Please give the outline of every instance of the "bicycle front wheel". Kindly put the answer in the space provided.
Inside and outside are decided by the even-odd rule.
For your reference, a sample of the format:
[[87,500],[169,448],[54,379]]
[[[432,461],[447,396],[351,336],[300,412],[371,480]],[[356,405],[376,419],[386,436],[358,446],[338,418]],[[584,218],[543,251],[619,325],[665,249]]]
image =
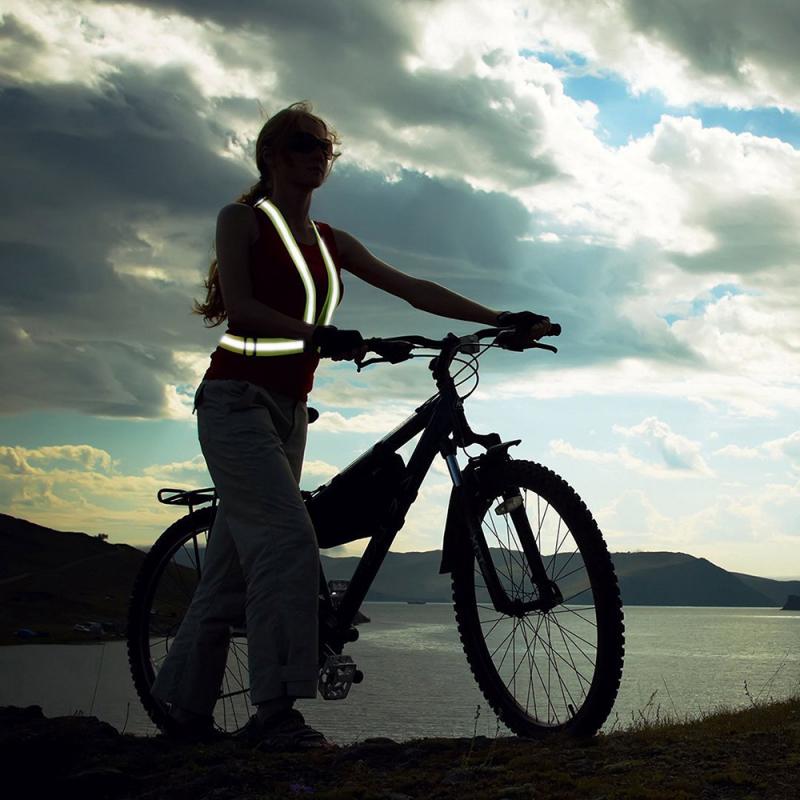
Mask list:
[[586,505],[566,482],[546,467],[529,461],[509,460],[480,475],[476,522],[485,539],[498,578],[510,600],[526,604],[539,598],[520,540],[517,526],[504,503],[504,492],[518,490],[548,577],[557,585],[563,600],[550,609],[502,613],[493,606],[467,530],[458,531],[459,550],[451,577],[457,625],[468,663],[486,700],[509,729],[522,737],[541,737],[558,732],[592,736],[607,719],[618,692],[624,656],[624,624],[618,585],[613,565],[601,533]]
[[[202,573],[209,532],[213,525],[216,509],[211,507],[197,510],[178,520],[163,533],[149,551],[136,578],[130,600],[127,637],[129,663],[135,688],[146,711],[155,724],[163,730],[165,709],[152,695],[150,690],[156,675],[167,654],[188,609]],[[227,662],[220,692],[214,711],[215,725],[221,731],[232,734],[244,726],[253,712],[249,695],[249,677],[246,633],[243,620],[231,626]]]

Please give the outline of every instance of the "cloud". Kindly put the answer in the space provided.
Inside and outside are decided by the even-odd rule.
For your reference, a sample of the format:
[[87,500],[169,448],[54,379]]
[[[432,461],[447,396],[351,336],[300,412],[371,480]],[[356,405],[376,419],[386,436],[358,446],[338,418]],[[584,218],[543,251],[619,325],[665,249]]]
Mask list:
[[639,458],[623,446],[614,451],[601,451],[576,447],[561,439],[556,439],[549,442],[550,452],[557,455],[563,455],[573,459],[586,462],[620,467],[638,474],[660,479],[671,479],[691,477],[703,477],[709,473],[693,468],[681,468],[662,464],[658,464]]
[[785,458],[791,463],[800,466],[800,431],[794,431],[789,435],[764,442],[754,447],[741,447],[735,444],[731,444],[714,451],[714,455],[720,455],[738,459],[770,458],[776,460]]
[[787,436],[772,440],[764,443],[763,447],[768,453],[774,457],[778,457],[782,456],[800,464],[800,431],[796,431]]
[[[0,446],[0,506],[7,513],[59,530],[81,530],[88,533],[107,532],[112,542],[151,544],[175,519],[176,507],[157,503],[157,491],[165,486],[184,489],[213,486],[202,455],[197,455],[184,461],[148,465],[138,474],[127,473],[108,451],[85,444],[44,446],[33,448],[17,446]],[[302,488],[310,490],[336,474],[341,468],[319,459],[304,460]]]
[[40,475],[45,473],[45,469],[35,465],[35,462],[43,463],[66,462],[79,466],[85,471],[113,472],[114,468],[110,454],[103,450],[87,445],[59,445],[57,446],[44,446],[34,449],[30,449],[17,446],[0,446],[0,463],[14,473],[21,475]]
[[670,469],[690,472],[706,476],[714,474],[700,454],[700,444],[672,431],[668,424],[654,417],[648,417],[638,424],[630,427],[614,425],[613,431],[629,438],[638,439],[657,450],[666,466]]
[[755,485],[750,483],[733,488],[723,487],[717,493],[704,495],[699,502],[676,505],[673,497],[656,499],[652,493],[636,488],[625,489],[610,503],[593,509],[599,524],[612,549],[676,550],[707,558],[729,570],[759,575],[787,574],[785,570],[776,572],[776,564],[795,564],[798,541],[797,516],[800,511],[800,492],[798,483]]
[[641,358],[622,358],[611,364],[563,368],[554,373],[545,368],[522,370],[513,379],[502,376],[490,388],[478,388],[474,398],[481,400],[500,400],[517,397],[547,399],[587,396],[650,400],[654,398],[679,398],[714,412],[725,412],[738,417],[776,417],[781,409],[794,410],[800,406],[800,389],[793,375],[785,375],[773,381],[766,375],[753,372],[716,371],[691,365],[674,364]]
[[734,444],[730,444],[718,449],[714,451],[713,455],[719,455],[737,459],[743,459],[748,460],[763,457],[758,448],[742,447]]
[[406,413],[392,406],[392,409],[378,410],[347,417],[338,412],[322,412],[317,421],[313,423],[315,432],[354,433],[366,433],[385,434],[401,423],[413,412],[413,408],[409,408]]
[[173,476],[179,479],[185,479],[186,473],[199,472],[207,474],[207,468],[205,460],[203,456],[198,454],[192,458],[181,462],[177,462],[153,465],[143,468],[142,473],[146,475],[155,477],[161,480],[168,477]]
[[339,472],[341,469],[327,462],[317,459],[312,460],[305,460],[303,464],[302,473],[304,478],[312,477],[319,478],[324,482]]
[[800,11],[794,0],[772,0],[766,4],[756,4],[743,0],[709,0],[700,4],[691,0],[609,0],[601,4],[588,4],[579,0],[537,0],[527,3],[524,18],[519,15],[520,34],[527,34],[527,47],[535,51],[547,51],[559,55],[580,54],[584,60],[578,69],[587,72],[611,71],[621,76],[636,95],[652,90],[662,94],[670,105],[684,106],[693,103],[739,107],[770,105],[800,109],[800,96],[794,76],[800,66],[795,33],[800,20]]
[[654,417],[648,417],[638,424],[630,427],[614,425],[612,431],[636,442],[641,442],[647,450],[655,450],[659,457],[659,464],[633,454],[625,445],[613,451],[601,451],[576,447],[561,439],[550,440],[549,446],[552,453],[591,463],[620,466],[631,471],[657,478],[710,477],[714,474],[700,453],[700,444],[672,431],[668,424]]
[[[682,57],[679,92],[692,92],[692,98],[709,101],[725,99],[732,103],[773,104],[787,101],[796,107],[800,106],[795,76],[800,66],[796,35],[800,20],[800,8],[794,0],[774,0],[762,5],[742,0],[714,0],[700,4],[689,0],[672,0],[668,3],[657,0],[626,0],[622,7],[634,31],[665,45],[674,53]],[[700,85],[692,91],[689,84],[692,79]]]

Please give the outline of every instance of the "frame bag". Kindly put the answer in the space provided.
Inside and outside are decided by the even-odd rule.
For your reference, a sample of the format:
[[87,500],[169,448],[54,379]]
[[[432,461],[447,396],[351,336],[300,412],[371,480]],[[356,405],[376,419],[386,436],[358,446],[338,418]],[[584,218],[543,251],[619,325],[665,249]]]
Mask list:
[[400,483],[406,474],[405,463],[398,452],[383,453],[373,451],[355,461],[325,484],[310,492],[302,492],[317,535],[319,548],[329,548],[374,535],[377,531],[380,523],[390,508]]

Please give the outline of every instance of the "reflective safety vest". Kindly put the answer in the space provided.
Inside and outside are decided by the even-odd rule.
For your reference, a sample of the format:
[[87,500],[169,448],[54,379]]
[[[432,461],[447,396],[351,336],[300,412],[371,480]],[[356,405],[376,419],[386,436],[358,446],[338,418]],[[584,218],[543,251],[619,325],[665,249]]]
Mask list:
[[[306,300],[303,321],[309,324],[322,325],[329,325],[340,298],[339,284],[335,266],[329,251],[313,220],[311,222],[328,276],[328,290],[326,299],[318,318],[316,312],[316,294],[312,275],[287,223],[278,208],[269,199],[265,198],[254,205],[267,214],[289,254],[299,274],[305,289]],[[304,343],[302,339],[240,337],[226,332],[219,341],[219,346],[238,354],[253,356],[276,356],[298,354],[304,352]]]

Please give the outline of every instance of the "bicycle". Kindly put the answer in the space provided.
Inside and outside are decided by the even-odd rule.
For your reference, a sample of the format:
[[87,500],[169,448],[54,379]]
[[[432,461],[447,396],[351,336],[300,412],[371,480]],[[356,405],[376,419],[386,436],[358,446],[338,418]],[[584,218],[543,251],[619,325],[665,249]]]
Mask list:
[[[350,580],[328,582],[320,565],[319,689],[323,699],[343,699],[364,676],[342,648],[358,638],[359,609],[437,453],[445,459],[453,485],[446,519],[440,574],[450,572],[456,624],[468,664],[486,700],[505,725],[518,736],[538,738],[561,731],[580,736],[593,736],[609,716],[620,685],[624,656],[624,621],[617,577],[600,529],[583,501],[563,479],[538,462],[512,459],[507,451],[522,440],[502,441],[498,433],[478,434],[470,429],[462,404],[478,385],[478,360],[489,348],[558,350],[538,341],[521,345],[510,328],[488,328],[463,337],[449,333],[441,341],[416,335],[365,340],[369,351],[381,357],[356,362],[359,370],[370,364],[428,357],[411,351],[418,348],[438,350],[429,365],[438,390],[395,428],[328,482],[302,494],[316,529],[320,549],[367,537],[371,538]],[[149,693],[158,663],[166,654],[202,572],[202,550],[214,520],[218,499],[213,488],[192,490],[160,489],[157,498],[163,503],[189,506],[189,512],[164,531],[145,558],[131,593],[128,626],[128,652],[134,685],[154,724],[163,728],[165,709]],[[250,719],[245,620],[231,623],[228,663],[215,710],[215,726],[232,735]],[[407,464],[397,450],[421,432],[421,436]],[[462,398],[456,388],[473,376],[476,386]],[[464,449],[469,462],[462,470],[456,457],[457,448]],[[477,443],[486,451],[472,457],[464,448]],[[454,376],[449,373],[454,360],[465,365]],[[456,385],[455,380],[467,367],[473,371]]]

